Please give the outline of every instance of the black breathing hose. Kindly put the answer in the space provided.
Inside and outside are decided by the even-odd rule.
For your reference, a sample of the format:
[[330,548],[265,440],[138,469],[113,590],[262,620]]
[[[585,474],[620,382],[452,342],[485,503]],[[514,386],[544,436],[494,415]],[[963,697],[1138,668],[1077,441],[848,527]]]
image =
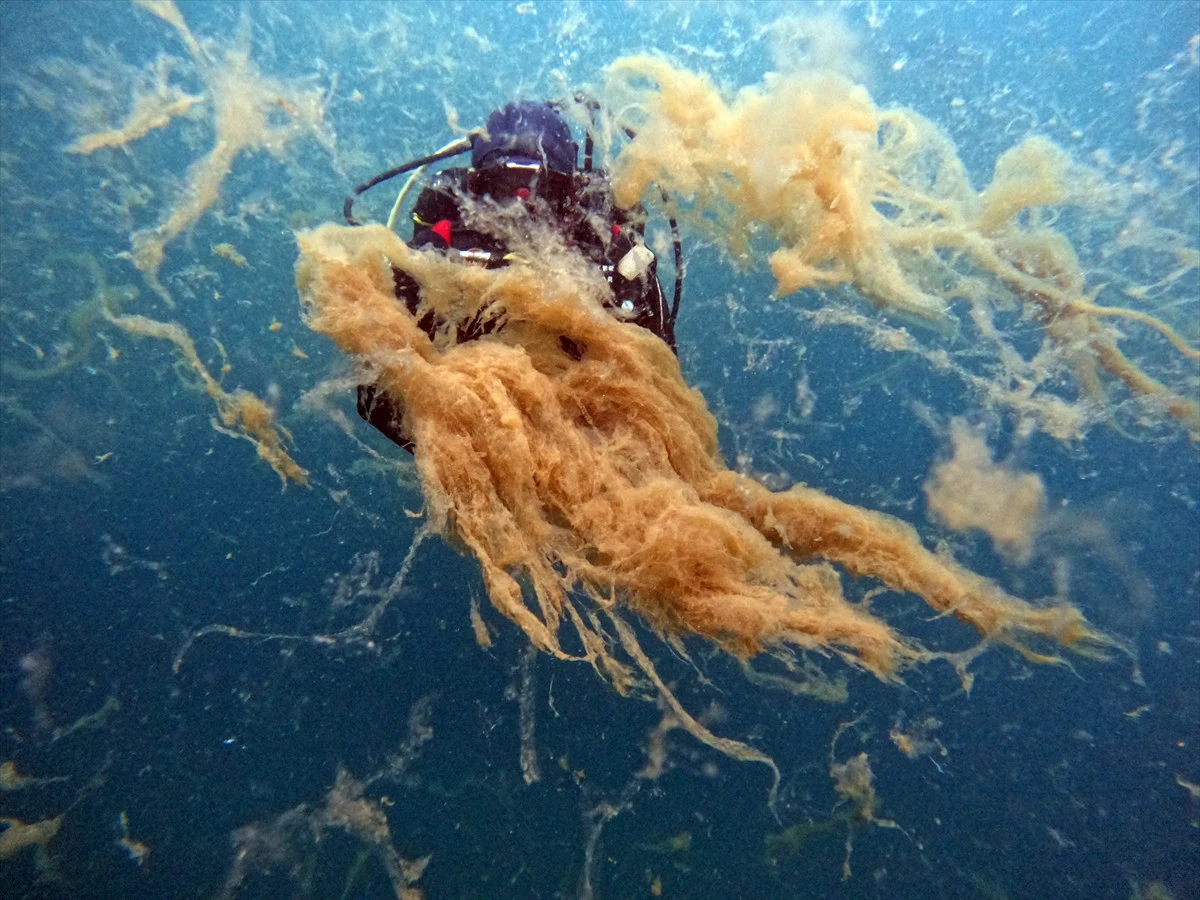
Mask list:
[[471,140],[466,138],[446,149],[408,162],[379,174],[355,188],[351,194],[346,197],[343,209],[344,218],[349,225],[358,226],[363,224],[353,216],[352,209],[354,201],[365,191],[396,176],[418,168],[465,152],[471,149]]

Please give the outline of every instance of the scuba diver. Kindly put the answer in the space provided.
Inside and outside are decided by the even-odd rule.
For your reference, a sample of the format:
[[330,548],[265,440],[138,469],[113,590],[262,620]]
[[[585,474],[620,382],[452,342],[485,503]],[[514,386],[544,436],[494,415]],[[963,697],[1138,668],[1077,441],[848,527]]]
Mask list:
[[[657,277],[657,260],[644,241],[645,209],[618,210],[605,172],[592,166],[592,135],[587,134],[583,169],[577,167],[578,149],[567,123],[554,104],[524,101],[491,112],[485,128],[433,154],[391,169],[357,187],[344,203],[346,222],[359,225],[351,212],[354,199],[368,189],[399,174],[416,170],[409,183],[429,164],[470,151],[470,168],[448,168],[434,175],[420,193],[412,214],[413,230],[410,248],[453,255],[465,262],[492,268],[508,265],[513,259],[502,238],[463,214],[467,205],[486,198],[501,208],[520,202],[528,214],[555,228],[567,243],[599,268],[611,291],[605,306],[614,317],[649,330],[676,352],[674,329],[681,292],[681,250],[674,218],[676,281],[673,301],[669,306]],[[357,409],[361,417],[410,453],[415,447],[404,426],[400,405],[376,384],[363,384],[357,389]],[[420,303],[419,286],[407,272],[392,266],[396,297],[416,317]],[[481,315],[457,326],[457,342],[475,341],[503,326],[494,318]],[[432,338],[443,324],[428,310],[417,323]],[[577,361],[586,349],[564,336],[559,339],[565,353]],[[407,190],[406,185],[394,207],[391,225]],[[587,103],[593,114],[597,104]]]

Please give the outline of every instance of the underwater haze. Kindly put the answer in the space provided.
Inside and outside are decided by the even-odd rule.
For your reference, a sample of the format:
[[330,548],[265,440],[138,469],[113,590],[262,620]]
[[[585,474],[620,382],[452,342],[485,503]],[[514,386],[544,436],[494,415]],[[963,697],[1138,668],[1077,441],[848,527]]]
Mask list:
[[[43,898],[1177,898],[1200,898],[1200,7],[1196,2],[887,3],[501,2],[27,2],[0,6],[0,897]],[[512,100],[560,100],[582,149],[587,132],[621,202],[646,206],[646,238],[667,296],[683,274],[677,362],[632,325],[570,318],[592,299],[574,252],[546,237],[494,273],[406,252],[384,228],[403,177],[361,194],[354,215],[375,227],[340,229],[345,196],[373,175],[461,139]],[[382,265],[447,283],[462,302],[492,302],[539,325],[554,298],[577,296],[560,326],[593,329],[579,368],[512,347],[514,328],[469,345],[412,337],[363,312]],[[370,378],[405,391],[422,443],[414,459],[357,416],[354,387]],[[454,417],[405,383],[433,372],[483,412]],[[554,508],[546,486],[570,463],[610,480]],[[662,466],[640,483],[623,440],[650,432],[663,438]],[[615,426],[559,410],[582,396],[609,403]],[[604,501],[605,525],[590,532],[575,511]],[[533,450],[535,420],[566,438]],[[581,388],[585,370],[606,352],[613,367]],[[407,240],[413,191],[395,229]]]

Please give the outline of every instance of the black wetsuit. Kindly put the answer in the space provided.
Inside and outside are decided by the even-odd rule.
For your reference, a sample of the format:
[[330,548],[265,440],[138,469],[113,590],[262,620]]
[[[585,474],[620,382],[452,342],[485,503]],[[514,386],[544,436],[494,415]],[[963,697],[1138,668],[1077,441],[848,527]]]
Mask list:
[[[643,227],[613,205],[611,193],[602,173],[597,170],[588,176],[576,176],[579,187],[576,199],[559,212],[569,233],[569,242],[600,268],[613,292],[608,305],[620,318],[653,332],[675,352],[674,321],[656,274],[656,261],[651,261],[641,276],[628,280],[617,271],[620,260],[643,239]],[[459,199],[464,196],[468,170],[459,168],[438,173],[420,195],[413,212],[414,232],[409,246],[418,249],[454,249],[469,253],[487,268],[507,265],[505,245],[494,236],[463,226]],[[411,452],[415,446],[404,430],[401,405],[373,383],[358,386],[357,407],[360,416],[401,447]],[[419,310],[419,286],[408,273],[393,266],[396,296],[414,317]],[[458,343],[479,339],[497,327],[493,318],[482,324],[476,319],[458,326]],[[440,325],[432,311],[428,311],[417,323],[432,338]],[[565,353],[580,360],[586,350],[565,336],[560,339]]]

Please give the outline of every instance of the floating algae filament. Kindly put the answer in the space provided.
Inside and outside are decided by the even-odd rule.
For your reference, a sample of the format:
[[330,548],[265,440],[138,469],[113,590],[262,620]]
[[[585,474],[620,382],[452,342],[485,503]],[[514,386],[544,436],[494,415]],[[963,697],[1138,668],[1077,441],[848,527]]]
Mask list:
[[[101,322],[107,321],[132,334],[169,340],[174,344],[189,367],[199,378],[206,393],[216,402],[220,419],[213,422],[214,427],[226,434],[247,439],[255,444],[259,457],[268,462],[286,484],[288,480],[305,483],[308,474],[285,451],[284,444],[291,441],[290,432],[275,424],[272,411],[260,398],[242,388],[229,392],[208,371],[199,358],[193,341],[181,325],[161,322],[143,316],[119,314],[119,310],[137,296],[137,290],[128,286],[110,286],[97,258],[84,254],[64,254],[51,258],[81,269],[92,283],[92,295],[77,305],[70,317],[72,340],[69,351],[54,363],[40,368],[29,368],[6,359],[0,360],[0,375],[22,381],[43,380],[57,377],[84,363],[90,358]],[[13,402],[4,402],[6,411],[39,428],[65,450],[74,452],[44,424],[25,413]],[[96,482],[97,476],[85,467],[86,476]]]
[[903,831],[898,822],[876,816],[878,800],[874,785],[874,777],[867,752],[862,752],[842,762],[838,762],[835,755],[837,743],[846,730],[858,724],[859,719],[843,723],[837,728],[831,741],[829,756],[829,774],[838,800],[830,818],[797,823],[776,834],[768,834],[765,839],[766,861],[771,866],[798,858],[802,855],[809,839],[817,835],[834,832],[844,827],[846,831],[842,872],[844,881],[851,876],[850,858],[852,854],[855,829],[870,825]]
[[1021,563],[1029,560],[1040,521],[1045,511],[1045,489],[1040,477],[1034,473],[1017,471],[1006,465],[993,462],[987,443],[961,420],[951,422],[950,436],[953,454],[934,468],[923,486],[931,514],[949,528],[959,531],[978,529],[988,534],[998,549]]
[[302,484],[307,483],[307,472],[289,456],[284,445],[293,439],[289,431],[275,423],[273,413],[264,401],[244,389],[226,391],[218,380],[213,377],[200,359],[192,339],[179,324],[161,322],[139,315],[108,315],[108,320],[133,335],[159,338],[173,343],[186,364],[199,379],[205,391],[216,402],[219,418],[211,421],[215,429],[231,436],[244,438],[255,445],[259,457],[269,464],[280,477],[285,487],[289,480]]
[[202,103],[204,98],[187,94],[166,82],[166,67],[159,63],[156,80],[151,90],[138,92],[133,99],[133,104],[125,123],[119,127],[84,136],[66,148],[65,152],[86,155],[103,148],[121,147],[146,135],[153,130],[167,126],[174,117],[187,114],[197,103]]
[[6,829],[0,833],[0,860],[8,859],[31,847],[37,848],[39,868],[43,868],[47,846],[57,833],[64,817],[60,815],[54,818],[31,823],[25,823],[18,819],[5,817],[0,818],[0,824]]
[[[761,87],[746,88],[728,103],[706,77],[681,70],[658,58],[620,59],[609,68],[606,109],[615,111],[606,133],[637,132],[612,163],[617,202],[626,207],[650,195],[651,183],[682,199],[670,207],[741,261],[754,260],[754,235],[768,232],[778,245],[769,258],[780,296],[803,289],[851,285],[880,308],[953,330],[952,301],[966,301],[975,330],[993,347],[1004,369],[996,384],[1022,387],[991,391],[991,396],[1034,418],[1052,435],[1075,437],[1052,393],[1058,361],[1070,366],[1088,403],[1102,412],[1109,384],[1115,382],[1200,436],[1200,405],[1195,400],[1198,351],[1166,322],[1144,311],[1098,304],[1098,293],[1120,291],[1134,299],[1173,285],[1200,266],[1193,239],[1165,230],[1155,249],[1168,254],[1174,270],[1152,287],[1123,283],[1118,272],[1104,271],[1108,283],[1085,289],[1085,268],[1065,235],[1042,221],[1045,206],[1077,205],[1101,217],[1121,196],[1047,139],[1029,137],[998,158],[990,186],[974,190],[952,142],[940,129],[911,110],[877,110],[865,88],[831,72],[770,76]],[[1124,354],[1106,321],[1120,320],[1153,330],[1164,338],[1178,365],[1166,370],[1178,384],[1165,385]],[[1010,346],[992,320],[996,309],[1020,308],[1043,327],[1041,352],[1027,359]]]
[[851,876],[850,858],[852,853],[854,827],[871,824],[886,828],[900,828],[894,820],[878,818],[875,813],[877,797],[874,786],[874,778],[867,753],[863,752],[841,763],[831,760],[829,775],[834,781],[834,788],[840,799],[838,804],[849,804],[849,811],[846,816],[847,832],[843,865],[843,880]]
[[[323,126],[324,92],[273,79],[258,72],[250,58],[250,19],[244,15],[235,44],[219,59],[195,38],[173,0],[135,0],[136,4],[172,25],[184,44],[208,90],[208,98],[190,97],[163,87],[159,96],[134,107],[125,126],[79,139],[69,150],[73,152],[90,152],[101,147],[120,147],[146,134],[150,129],[168,124],[172,115],[183,112],[202,99],[211,99],[215,137],[213,149],[192,164],[178,203],[157,226],[133,234],[132,259],[151,287],[171,306],[174,302],[158,277],[167,244],[195,224],[218,199],[221,186],[242,151],[266,150],[280,158],[291,141],[309,132],[331,148],[333,139]],[[281,125],[272,121],[282,113],[286,120]]]
[[[726,468],[718,453],[716,423],[698,392],[688,387],[669,348],[648,332],[615,320],[600,305],[606,285],[562,246],[529,247],[530,264],[486,271],[413,250],[382,225],[352,229],[329,225],[299,235],[298,287],[309,326],[364,363],[371,377],[404,406],[431,528],[461,542],[480,562],[489,600],[542,650],[561,658],[585,658],[624,690],[633,674],[616,656],[617,644],[659,691],[684,729],[730,756],[775,766],[764,753],[710,733],[671,697],[624,617],[632,610],[663,636],[699,634],[741,657],[790,648],[832,651],[883,679],[894,680],[905,667],[936,657],[863,608],[846,601],[833,563],[922,597],[932,608],[974,625],[987,640],[1011,644],[1039,661],[1056,660],[1026,647],[1029,639],[1048,638],[1079,651],[1098,652],[1107,642],[1072,606],[1035,607],[923,547],[914,529],[888,516],[856,508],[807,487],[776,493]],[[422,287],[422,305],[452,320],[470,319],[486,308],[506,325],[487,339],[456,346],[451,328],[431,340],[395,296],[391,263],[409,272]],[[574,657],[559,640],[564,627],[574,631],[582,651]],[[560,335],[587,349],[576,362],[561,350]],[[611,634],[596,611],[606,612]]]
[[911,723],[906,726],[901,715],[889,732],[889,737],[898,750],[910,759],[936,754],[943,757],[948,755],[947,749],[933,733],[941,726],[940,721],[931,716],[917,722]]
[[245,268],[249,265],[245,256],[240,253],[232,243],[225,242],[213,246],[212,249],[213,254],[228,261],[241,268]]
[[90,358],[98,333],[97,328],[107,315],[118,311],[136,297],[138,290],[128,285],[110,286],[99,262],[95,257],[87,254],[63,254],[52,254],[47,261],[80,269],[91,282],[92,291],[88,299],[79,301],[69,317],[71,339],[68,350],[54,362],[44,366],[33,368],[24,366],[11,360],[9,353],[0,358],[0,374],[21,381],[32,381],[55,378],[85,363]]

